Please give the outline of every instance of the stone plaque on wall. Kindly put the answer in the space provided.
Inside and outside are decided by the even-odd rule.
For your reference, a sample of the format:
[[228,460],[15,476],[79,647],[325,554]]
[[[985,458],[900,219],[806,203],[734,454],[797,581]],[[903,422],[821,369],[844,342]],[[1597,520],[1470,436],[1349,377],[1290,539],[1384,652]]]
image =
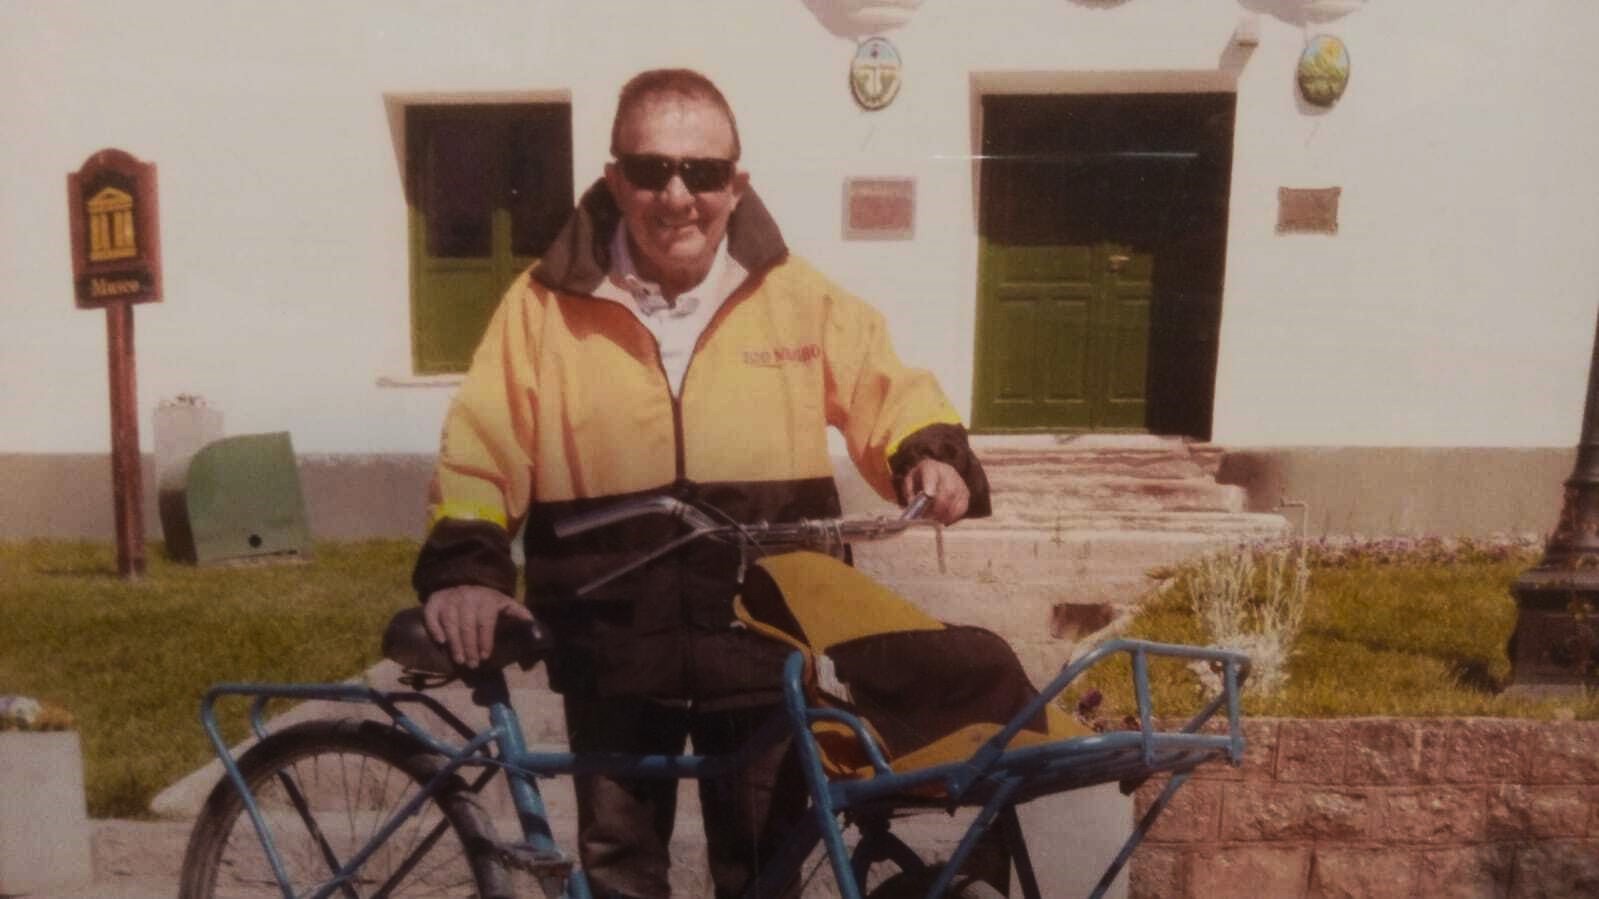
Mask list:
[[879,177],[875,178],[846,178],[844,205],[844,238],[849,239],[911,239],[914,235],[915,197],[915,179],[908,177]]
[[1277,233],[1314,233],[1335,234],[1338,230],[1338,208],[1341,191],[1339,187],[1311,189],[1279,187],[1279,210],[1277,226]]

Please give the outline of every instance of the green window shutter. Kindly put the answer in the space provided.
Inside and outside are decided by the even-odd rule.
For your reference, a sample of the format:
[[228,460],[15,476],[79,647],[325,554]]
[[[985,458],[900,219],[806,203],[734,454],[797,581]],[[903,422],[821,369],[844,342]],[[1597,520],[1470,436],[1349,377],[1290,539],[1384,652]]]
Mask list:
[[521,103],[515,104],[415,105],[406,109],[407,186],[413,364],[417,374],[464,372],[502,293],[513,277],[538,259],[558,231],[573,206],[570,105],[563,103]]

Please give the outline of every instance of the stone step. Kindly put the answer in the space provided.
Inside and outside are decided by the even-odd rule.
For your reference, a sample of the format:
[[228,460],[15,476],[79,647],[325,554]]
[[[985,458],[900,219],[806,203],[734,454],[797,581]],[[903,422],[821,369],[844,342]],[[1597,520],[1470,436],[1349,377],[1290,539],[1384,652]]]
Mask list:
[[1174,512],[1206,511],[1234,513],[1243,511],[1247,497],[1243,488],[1233,485],[1222,485],[1210,478],[1198,477],[1164,479],[1095,474],[1052,479],[1011,479],[990,481],[990,494],[995,516],[1002,519],[1019,517],[1035,520],[1045,520],[1055,514],[1092,511]]
[[978,455],[991,482],[1039,479],[1059,479],[1095,475],[1114,475],[1152,479],[1204,477],[1210,474],[1204,465],[1184,448],[1176,451],[1127,449],[1074,450],[1064,449],[1036,450],[1029,449],[980,451]]
[[1042,532],[1059,539],[1081,539],[1108,533],[1194,534],[1201,537],[1244,541],[1270,539],[1283,535],[1287,527],[1287,519],[1273,513],[1203,511],[1177,511],[1094,509],[1022,508],[1000,509],[993,517],[963,521],[958,526],[964,530],[1013,532],[1020,531]]
[[[1144,574],[1216,548],[1280,536],[1288,526],[1282,516],[1262,514],[1176,513],[1167,515],[1082,517],[1059,529],[1021,528],[987,520],[964,521],[941,532],[931,527],[917,527],[890,539],[854,544],[855,565],[875,577],[886,580],[915,574],[1030,583],[1063,583],[1072,578],[1080,587],[1100,578]],[[1130,521],[1143,527],[1128,529],[1113,526]]]

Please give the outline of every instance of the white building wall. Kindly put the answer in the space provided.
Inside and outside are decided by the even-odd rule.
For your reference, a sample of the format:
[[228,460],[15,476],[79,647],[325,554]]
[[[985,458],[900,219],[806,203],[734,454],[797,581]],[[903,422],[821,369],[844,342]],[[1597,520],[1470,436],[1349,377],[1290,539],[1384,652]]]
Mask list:
[[[854,42],[829,32],[810,9],[825,0],[626,2],[346,0],[334,4],[147,0],[141,3],[0,0],[0,380],[0,452],[93,452],[109,447],[103,315],[72,307],[64,176],[96,150],[112,145],[159,164],[166,301],[136,310],[142,439],[158,399],[197,392],[225,411],[229,433],[288,429],[302,452],[425,452],[433,450],[449,388],[379,386],[410,375],[406,225],[397,126],[389,107],[420,96],[569,96],[574,110],[575,187],[580,191],[601,171],[616,89],[635,70],[661,65],[693,65],[721,83],[740,117],[747,166],[794,248],[886,311],[904,357],[935,369],[959,408],[970,410],[976,285],[975,89],[1024,85],[1080,90],[1149,80],[1237,85],[1237,137],[1214,436],[1222,444],[1444,445],[1568,445],[1575,440],[1593,335],[1599,240],[1599,106],[1587,98],[1599,69],[1586,37],[1599,33],[1599,4],[1570,0],[1463,5],[1454,0],[1380,0],[1328,27],[1349,43],[1354,74],[1347,96],[1331,111],[1314,113],[1296,102],[1292,71],[1304,37],[1287,0],[927,0],[909,24],[888,34],[905,60],[905,88],[885,112],[858,110],[845,82]],[[844,242],[840,236],[842,178],[851,175],[912,175],[918,179],[915,241]],[[1344,187],[1337,236],[1275,235],[1277,187]],[[1228,43],[1241,15],[1260,11],[1260,46],[1243,52]]]

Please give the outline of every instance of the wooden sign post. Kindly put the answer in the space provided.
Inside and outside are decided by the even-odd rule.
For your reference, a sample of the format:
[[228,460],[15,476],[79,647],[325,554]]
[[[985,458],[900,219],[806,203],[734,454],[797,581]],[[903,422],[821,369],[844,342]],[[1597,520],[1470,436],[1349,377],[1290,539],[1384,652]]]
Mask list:
[[67,180],[75,298],[78,309],[105,309],[107,322],[111,417],[113,491],[118,573],[125,579],[135,579],[145,572],[141,458],[139,444],[133,318],[134,303],[160,301],[162,293],[156,167],[120,150],[106,149],[92,155]]

